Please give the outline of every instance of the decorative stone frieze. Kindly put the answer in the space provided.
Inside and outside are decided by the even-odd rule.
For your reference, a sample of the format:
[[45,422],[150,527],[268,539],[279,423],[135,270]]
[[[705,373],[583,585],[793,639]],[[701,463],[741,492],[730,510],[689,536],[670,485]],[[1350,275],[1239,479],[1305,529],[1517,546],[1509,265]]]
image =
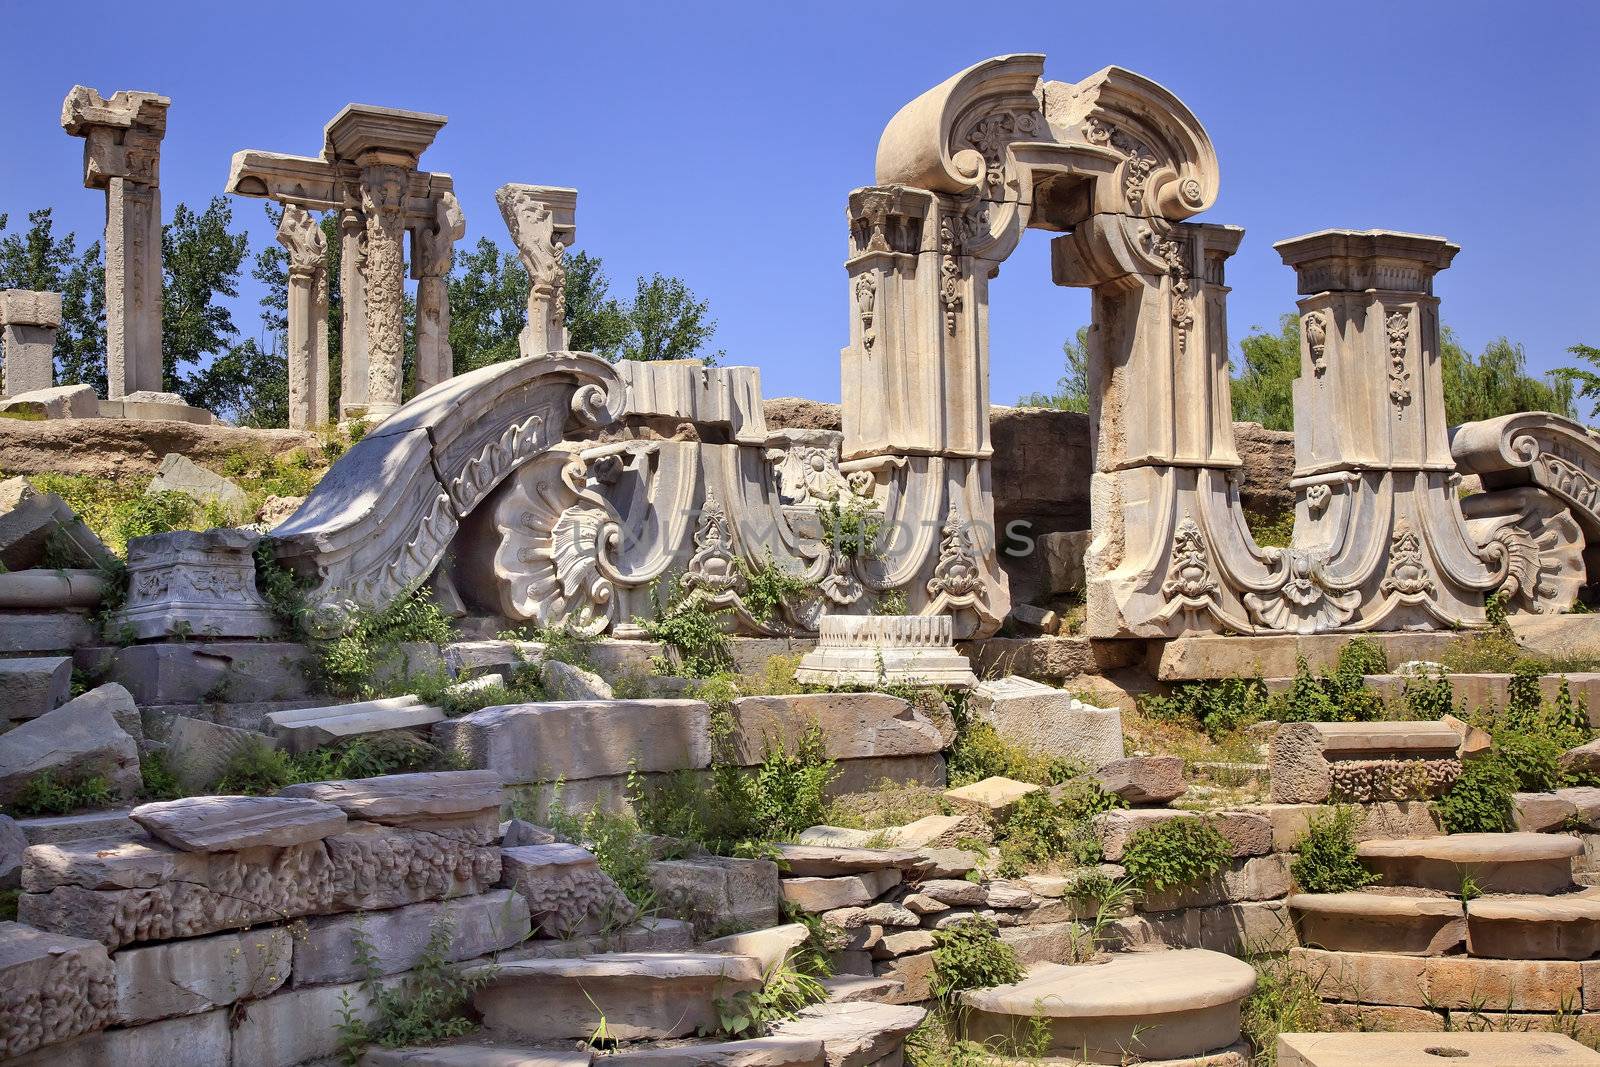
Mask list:
[[95,942],[33,928],[18,922],[0,922],[0,1058],[10,1059],[39,1047],[105,1027],[111,1020],[116,1000],[115,976],[104,946]]
[[806,684],[839,685],[923,685],[967,689],[977,683],[968,660],[954,649],[950,616],[827,616],[821,621],[817,646],[802,659],[796,673],[796,679]]
[[137,639],[177,636],[218,637],[264,637],[278,634],[279,624],[256,589],[254,551],[260,536],[243,529],[222,527],[206,531],[179,531],[134,538],[129,545],[127,602],[107,622],[108,634],[130,633]]
[[1463,738],[1449,723],[1439,722],[1291,723],[1280,726],[1273,740],[1270,759],[1273,802],[1280,803],[1320,803],[1330,800],[1367,803],[1389,800],[1427,799],[1444,793],[1460,773],[1459,748]]
[[107,210],[105,237],[105,283],[108,398],[115,400],[135,391],[163,389],[162,322],[162,222],[159,187],[160,145],[165,133],[169,98],[148,92],[118,91],[107,100],[92,88],[75,85],[62,103],[61,124],[69,135],[85,138],[84,186],[105,191]]

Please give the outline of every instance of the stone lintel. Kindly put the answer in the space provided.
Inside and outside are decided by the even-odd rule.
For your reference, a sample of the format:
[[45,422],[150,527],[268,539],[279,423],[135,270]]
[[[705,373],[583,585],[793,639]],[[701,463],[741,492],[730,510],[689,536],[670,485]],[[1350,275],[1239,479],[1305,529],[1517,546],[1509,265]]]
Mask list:
[[1328,229],[1274,243],[1285,264],[1297,272],[1297,294],[1308,295],[1326,292],[1362,292],[1378,290],[1431,294],[1433,275],[1449,266],[1461,247],[1442,237],[1383,230],[1356,230]]
[[0,325],[14,325],[59,328],[62,321],[62,293],[15,289],[0,289]]
[[[360,168],[353,162],[243,149],[234,154],[224,192],[237,195],[264,198],[317,211],[338,210],[347,203],[346,189],[360,180]],[[441,194],[453,191],[453,179],[449,174],[414,171],[409,172],[404,209],[407,229],[432,224],[435,217],[435,201]]]

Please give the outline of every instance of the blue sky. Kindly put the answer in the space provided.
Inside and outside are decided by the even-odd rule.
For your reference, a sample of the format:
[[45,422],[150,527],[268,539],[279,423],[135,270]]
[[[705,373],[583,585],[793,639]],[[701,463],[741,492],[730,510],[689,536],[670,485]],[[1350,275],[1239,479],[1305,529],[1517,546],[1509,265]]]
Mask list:
[[[1438,283],[1443,317],[1474,352],[1502,333],[1525,343],[1535,369],[1559,365],[1573,342],[1600,344],[1600,288],[1591,262],[1600,244],[1600,100],[1595,80],[1600,8],[1585,3],[1112,3],[634,4],[576,3],[134,3],[77,0],[71,5],[0,0],[6,30],[0,120],[0,206],[16,226],[29,209],[47,205],[86,241],[103,226],[101,195],[80,187],[81,143],[58,128],[59,103],[72,84],[156,90],[173,98],[163,158],[163,201],[199,206],[222,188],[231,154],[242,147],[315,155],[324,123],[348,100],[438,112],[451,119],[423,163],[454,175],[473,241],[485,234],[510,247],[491,192],[507,180],[578,187],[578,246],[602,257],[615,288],[628,292],[638,272],[677,273],[712,304],[727,362],[760,365],[766,394],[838,399],[838,350],[847,335],[844,202],[849,189],[870,183],[880,129],[902,103],[971,63],[1004,52],[1045,52],[1048,78],[1074,81],[1114,62],[1158,80],[1187,102],[1211,133],[1221,162],[1221,197],[1204,220],[1245,226],[1245,242],[1230,266],[1232,336],[1293,309],[1293,277],[1269,247],[1275,240],[1327,227],[1382,227],[1445,235],[1464,250]],[[1047,235],[1029,235],[992,287],[992,385],[997,402],[1052,385],[1061,372],[1060,342],[1088,317],[1088,294],[1050,284]],[[256,249],[273,239],[257,201],[236,202]],[[256,332],[255,291],[246,288],[235,317],[246,332]]]

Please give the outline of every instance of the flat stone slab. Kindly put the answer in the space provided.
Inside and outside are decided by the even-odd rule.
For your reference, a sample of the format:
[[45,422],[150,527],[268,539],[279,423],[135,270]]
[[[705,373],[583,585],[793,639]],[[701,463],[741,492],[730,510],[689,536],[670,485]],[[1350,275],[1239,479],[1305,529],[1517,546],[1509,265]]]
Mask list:
[[1330,894],[1294,894],[1287,899],[1302,945],[1340,951],[1380,951],[1416,955],[1441,955],[1460,945],[1467,935],[1466,916],[1459,899],[1362,892],[1346,892]]
[[496,771],[508,785],[623,776],[636,769],[642,774],[710,766],[709,706],[700,700],[644,700],[549,702],[496,706],[437,723],[433,729],[435,744],[464,758],[470,766]]
[[927,1015],[923,1008],[866,1002],[837,1002],[817,1005],[804,1009],[797,1016],[774,1027],[771,1036],[822,1040],[827,1067],[861,1067],[895,1055],[900,1049],[905,1039]]
[[651,1065],[655,1067],[821,1067],[824,1063],[824,1044],[818,1039],[767,1036],[757,1038],[728,1041],[698,1041],[657,1046],[639,1045],[606,1054],[603,1058],[607,1064]]
[[548,1049],[523,1049],[472,1044],[390,1049],[373,1046],[365,1052],[360,1061],[360,1067],[589,1067],[594,1055],[587,1051]]
[[261,930],[185,939],[152,946],[125,948],[111,958],[116,971],[117,999],[114,1021],[119,1025],[139,1025],[165,1018],[202,1013],[243,1000],[254,1000],[272,993],[285,984],[290,976],[293,940],[288,928],[268,927]]
[[1548,894],[1562,891],[1572,886],[1571,861],[1584,850],[1581,840],[1563,835],[1518,832],[1459,834],[1432,838],[1364,841],[1356,846],[1359,859],[1381,876],[1385,885],[1419,887],[1459,893],[1463,874],[1471,874],[1482,892]]
[[1563,1034],[1535,1032],[1449,1032],[1288,1033],[1279,1036],[1277,1067],[1439,1067],[1455,1063],[1475,1067],[1600,1067],[1600,1054]]
[[280,790],[279,796],[306,798],[333,805],[352,818],[394,825],[406,825],[418,817],[466,815],[490,809],[498,810],[503,800],[503,789],[498,775],[488,770],[467,770],[401,774],[354,780],[338,780],[292,785]]
[[894,868],[903,871],[917,871],[927,866],[925,859],[916,852],[906,849],[876,849],[786,844],[778,846],[779,860],[784,867],[786,876],[799,877],[828,877]]
[[[6,694],[6,706],[0,712],[0,717],[13,720],[32,719],[65,703],[70,697],[72,665],[71,657],[41,657],[0,658],[0,690]],[[0,578],[16,578],[14,574],[0,574]]]
[[475,992],[471,1001],[489,1029],[538,1041],[587,1040],[604,1022],[607,1032],[615,1041],[654,1040],[680,1037],[719,1024],[714,1000],[761,988],[761,965],[755,958],[701,953],[613,953],[567,959],[524,960],[498,964],[488,982]]
[[315,708],[301,708],[269,713],[267,730],[291,753],[300,753],[350,737],[401,729],[428,727],[444,721],[446,717],[441,709],[422,703],[417,696],[408,695],[356,703]]
[[825,878],[817,877],[785,878],[782,883],[783,896],[788,903],[808,913],[818,914],[840,908],[862,907],[870,904],[885,892],[900,883],[901,877],[899,870],[891,869]]
[[1600,952],[1600,899],[1585,892],[1551,897],[1530,895],[1490,896],[1475,899],[1467,903],[1468,951],[1474,956],[1505,959],[1584,960]]
[[186,852],[222,852],[264,846],[284,847],[315,841],[345,831],[348,821],[344,813],[334,806],[312,800],[280,797],[202,796],[147,804],[134,808],[128,817],[157,839]]
[[946,790],[942,795],[960,808],[980,813],[999,816],[1011,810],[1023,796],[1038,791],[1041,787],[1035,784],[1016,781],[1002,776],[992,776],[977,782]]
[[1174,756],[1148,756],[1117,759],[1099,768],[1094,775],[1103,791],[1117,796],[1131,805],[1162,805],[1174,800],[1186,790],[1182,758]]
[[1223,953],[1196,949],[1114,955],[1104,963],[1081,965],[1035,964],[1020,983],[964,993],[962,998],[969,1011],[969,1037],[979,1042],[1014,1034],[1019,1023],[1040,1015],[1050,1028],[1050,1051],[1066,1056],[1086,1050],[1096,1056],[1134,1054],[1143,1059],[1178,1058],[1224,1049],[1238,1040],[1240,1004],[1255,989],[1256,973],[1252,966]]
[[296,936],[293,943],[293,974],[298,985],[359,981],[368,973],[357,957],[355,938],[359,933],[372,947],[371,962],[379,976],[400,973],[415,967],[427,948],[433,933],[441,924],[449,924],[450,938],[443,953],[449,962],[471,959],[514,946],[527,939],[531,932],[528,905],[519,894],[504,888],[442,902],[427,902],[363,914],[317,917],[308,921],[303,935]]

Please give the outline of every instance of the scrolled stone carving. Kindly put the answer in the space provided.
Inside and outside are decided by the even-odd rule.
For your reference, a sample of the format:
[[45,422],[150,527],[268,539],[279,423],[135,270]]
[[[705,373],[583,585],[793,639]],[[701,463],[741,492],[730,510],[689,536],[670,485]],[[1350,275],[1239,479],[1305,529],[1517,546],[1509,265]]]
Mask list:
[[313,278],[324,269],[326,250],[326,237],[321,226],[314,216],[299,205],[287,204],[283,209],[276,235],[288,254],[290,277]]
[[1326,372],[1324,357],[1326,342],[1327,315],[1317,310],[1305,314],[1302,319],[1302,333],[1305,338],[1314,375],[1320,377]]
[[528,323],[519,338],[520,351],[525,356],[565,348],[565,252],[575,238],[574,212],[576,201],[576,190],[511,183],[496,189],[495,198],[530,280]]
[[1565,503],[1547,491],[1529,485],[1470,496],[1462,500],[1462,510],[1475,540],[1487,547],[1493,546],[1493,556],[1505,560],[1505,578],[1498,588],[1511,610],[1538,614],[1563,612],[1571,608],[1586,580],[1584,531]]
[[1562,416],[1541,412],[1525,412],[1462,425],[1452,430],[1451,451],[1460,471],[1479,475],[1486,491],[1536,485],[1568,506],[1589,545],[1600,544],[1600,440],[1582,424]]

